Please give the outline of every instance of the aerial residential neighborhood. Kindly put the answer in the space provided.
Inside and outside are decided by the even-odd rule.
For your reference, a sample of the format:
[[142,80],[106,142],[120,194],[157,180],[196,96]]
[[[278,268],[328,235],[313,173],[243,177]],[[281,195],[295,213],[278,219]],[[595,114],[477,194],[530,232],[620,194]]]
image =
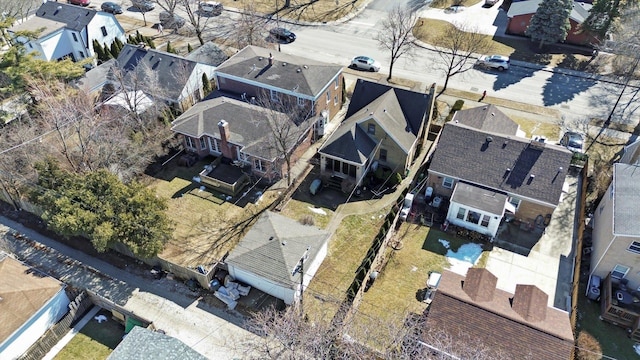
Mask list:
[[0,359],[579,359],[632,359],[640,357],[640,212],[637,199],[640,120],[636,112],[640,51],[637,3],[581,0],[396,0],[221,0],[217,1],[157,0],[0,1]]

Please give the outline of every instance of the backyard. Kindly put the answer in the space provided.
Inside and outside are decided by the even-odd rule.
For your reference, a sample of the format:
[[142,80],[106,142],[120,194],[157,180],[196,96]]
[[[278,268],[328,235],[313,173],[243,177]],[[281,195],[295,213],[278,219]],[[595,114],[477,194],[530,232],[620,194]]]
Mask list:
[[121,341],[124,334],[124,326],[112,319],[110,312],[102,310],[95,315],[103,315],[107,317],[106,322],[99,323],[95,319],[91,319],[56,356],[54,360],[104,360],[109,356]]

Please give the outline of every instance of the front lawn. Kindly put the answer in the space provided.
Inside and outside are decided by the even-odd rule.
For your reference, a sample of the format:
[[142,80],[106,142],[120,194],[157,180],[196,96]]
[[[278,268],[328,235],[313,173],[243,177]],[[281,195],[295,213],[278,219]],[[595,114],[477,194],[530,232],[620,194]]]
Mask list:
[[218,0],[226,8],[235,8],[241,10],[245,8],[245,3],[251,3],[255,12],[270,15],[274,18],[276,17],[276,11],[281,19],[287,19],[299,21],[316,22],[326,22],[338,20],[356,11],[359,7],[364,6],[366,0],[317,0],[313,1],[305,0],[290,0],[290,8],[284,8],[285,0]]
[[106,316],[108,320],[102,323],[98,323],[95,319],[91,319],[56,356],[54,360],[104,360],[109,356],[121,341],[124,334],[124,326],[112,319],[109,311],[102,310],[95,315],[102,315]]

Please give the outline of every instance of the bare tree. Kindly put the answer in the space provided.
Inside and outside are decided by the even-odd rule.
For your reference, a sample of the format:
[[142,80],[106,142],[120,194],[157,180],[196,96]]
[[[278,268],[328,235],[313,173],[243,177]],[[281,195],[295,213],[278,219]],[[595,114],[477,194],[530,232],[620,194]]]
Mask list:
[[204,45],[205,41],[203,37],[203,33],[206,28],[210,18],[211,17],[203,15],[202,11],[198,10],[199,4],[191,0],[179,0],[180,5],[183,7],[187,15],[187,19],[189,23],[193,26],[195,32],[201,45]]
[[168,12],[173,16],[176,8],[178,5],[182,0],[155,0],[156,3],[163,9]]
[[241,12],[239,20],[234,24],[234,28],[230,32],[229,39],[235,39],[234,47],[241,49],[248,45],[254,45],[264,47],[271,47],[271,45],[267,42],[265,34],[266,20],[257,12],[255,3],[251,1],[245,1],[243,5],[243,11]]
[[10,18],[21,19],[26,18],[29,13],[34,10],[38,8],[42,5],[42,0],[0,0],[0,19],[6,18]]
[[381,28],[375,38],[377,41],[380,49],[387,50],[391,53],[389,69],[388,82],[392,77],[392,73],[394,65],[399,58],[406,55],[410,59],[414,54],[416,40],[413,34],[413,30],[417,17],[417,13],[406,7],[397,4],[388,14],[382,22]]
[[467,71],[474,67],[476,54],[483,54],[489,52],[492,46],[488,37],[484,34],[478,33],[476,29],[466,24],[456,24],[454,23],[443,32],[435,41],[435,45],[440,48],[438,52],[440,60],[434,64],[437,68],[441,69],[445,76],[445,82],[440,94],[444,92],[447,87],[449,79],[453,76]]

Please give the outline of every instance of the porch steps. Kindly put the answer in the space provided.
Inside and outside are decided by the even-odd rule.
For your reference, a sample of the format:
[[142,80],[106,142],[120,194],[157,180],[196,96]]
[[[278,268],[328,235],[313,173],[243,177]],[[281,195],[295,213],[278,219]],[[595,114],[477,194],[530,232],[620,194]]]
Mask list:
[[337,190],[340,191],[342,191],[342,183],[343,179],[339,177],[333,176],[328,179],[326,186]]

